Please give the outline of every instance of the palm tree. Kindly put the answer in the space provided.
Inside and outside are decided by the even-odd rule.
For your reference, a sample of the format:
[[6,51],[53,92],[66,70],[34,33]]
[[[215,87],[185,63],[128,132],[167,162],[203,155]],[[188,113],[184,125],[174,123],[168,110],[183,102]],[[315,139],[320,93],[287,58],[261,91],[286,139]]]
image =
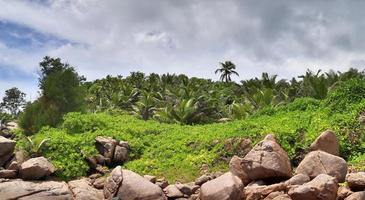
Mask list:
[[231,80],[231,75],[234,74],[238,76],[240,75],[235,71],[234,71],[236,68],[236,66],[233,62],[229,61],[224,61],[226,62],[221,63],[223,62],[220,63],[221,67],[215,71],[215,74],[219,73],[217,72],[221,73],[220,79],[221,81],[230,82]]

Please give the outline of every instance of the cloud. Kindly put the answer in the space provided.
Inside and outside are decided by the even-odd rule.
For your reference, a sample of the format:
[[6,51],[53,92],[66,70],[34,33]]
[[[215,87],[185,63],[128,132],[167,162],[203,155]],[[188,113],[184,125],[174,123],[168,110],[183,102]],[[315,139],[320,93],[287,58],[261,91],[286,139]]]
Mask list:
[[[365,57],[365,23],[363,19],[365,14],[362,10],[365,5],[364,1],[316,0],[303,1],[295,0],[262,1],[248,0],[199,0],[178,1],[164,0],[151,1],[133,0],[111,0],[107,1],[87,0],[0,0],[0,20],[28,28],[32,38],[36,38],[39,43],[29,51],[19,47],[6,44],[0,33],[0,65],[4,63],[27,73],[35,73],[37,65],[43,55],[49,55],[59,57],[77,67],[78,71],[89,79],[100,78],[108,74],[118,74],[127,75],[131,71],[166,73],[183,73],[194,76],[218,79],[214,72],[220,61],[231,60],[237,65],[240,79],[258,76],[265,71],[287,78],[303,73],[307,68],[345,70],[351,66],[363,69]],[[49,39],[42,40],[36,37],[37,34]],[[20,37],[26,34],[21,32]]]

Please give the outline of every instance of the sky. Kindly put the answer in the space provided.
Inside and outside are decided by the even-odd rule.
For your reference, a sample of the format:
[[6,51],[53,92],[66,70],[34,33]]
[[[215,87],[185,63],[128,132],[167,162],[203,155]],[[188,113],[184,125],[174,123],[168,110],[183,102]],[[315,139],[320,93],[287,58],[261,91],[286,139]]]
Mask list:
[[260,76],[262,72],[279,75],[279,78],[291,78],[302,74],[308,69],[336,70],[344,71],[351,67],[363,70],[365,65],[365,1],[359,0],[347,1],[343,0],[216,0],[88,0],[0,0],[0,98],[6,88],[17,87],[27,93],[27,98],[33,100],[37,97],[38,65],[44,56],[58,57],[75,67],[78,72],[89,80],[105,77],[107,74],[127,76],[131,71],[140,71],[146,73],[182,73],[192,76],[208,78],[216,80],[220,77],[213,72],[219,67],[219,62],[229,60],[235,63],[240,76],[233,80],[240,80]]

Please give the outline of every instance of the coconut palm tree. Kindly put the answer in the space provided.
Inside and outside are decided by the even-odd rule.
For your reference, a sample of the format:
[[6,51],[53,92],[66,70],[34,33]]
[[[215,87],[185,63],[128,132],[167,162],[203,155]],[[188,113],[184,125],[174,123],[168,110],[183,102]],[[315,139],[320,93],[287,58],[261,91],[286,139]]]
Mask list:
[[221,73],[220,80],[226,82],[231,82],[231,75],[234,74],[238,76],[240,75],[235,71],[236,67],[236,66],[233,62],[229,61],[224,61],[226,62],[221,63],[223,62],[220,63],[221,67],[214,72],[216,73],[214,74]]

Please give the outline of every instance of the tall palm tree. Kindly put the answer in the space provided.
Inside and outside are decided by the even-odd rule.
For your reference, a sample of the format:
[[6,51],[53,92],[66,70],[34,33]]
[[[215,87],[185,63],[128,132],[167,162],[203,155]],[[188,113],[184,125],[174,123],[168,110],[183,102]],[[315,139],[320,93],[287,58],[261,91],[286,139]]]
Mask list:
[[221,81],[230,82],[231,80],[231,75],[234,74],[238,76],[240,75],[235,71],[236,67],[236,66],[233,62],[229,61],[224,61],[226,62],[221,63],[223,62],[220,63],[221,67],[215,71],[215,74],[220,73],[221,73],[220,79]]

